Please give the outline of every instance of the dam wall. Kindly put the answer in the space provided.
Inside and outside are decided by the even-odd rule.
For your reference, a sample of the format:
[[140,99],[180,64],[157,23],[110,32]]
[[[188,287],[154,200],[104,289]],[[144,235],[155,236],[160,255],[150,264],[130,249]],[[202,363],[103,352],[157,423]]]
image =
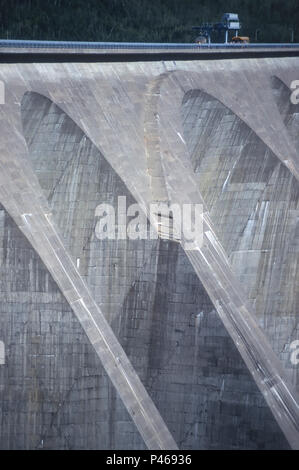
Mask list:
[[[0,366],[0,449],[146,449],[145,443],[134,420],[76,315],[68,293],[42,247],[43,240],[25,230],[17,204],[23,194],[26,205],[25,218],[31,216],[31,204],[50,216],[51,222],[83,283],[115,335],[179,449],[286,449],[299,442],[281,427],[254,373],[239,349],[238,340],[221,314],[226,294],[231,305],[230,286],[223,294],[220,306],[206,281],[208,271],[199,276],[196,265],[177,241],[159,238],[151,240],[100,240],[96,235],[96,208],[101,202],[117,206],[119,197],[126,196],[127,205],[137,203],[147,207],[152,201],[169,200],[171,194],[186,194],[186,201],[201,202],[223,251],[233,286],[242,293],[244,304],[265,337],[282,370],[295,393],[299,391],[299,367],[290,362],[291,343],[299,339],[298,310],[298,232],[299,157],[298,153],[299,105],[291,103],[291,83],[298,78],[298,57],[249,59],[120,63],[38,63],[0,64],[0,78],[5,86],[5,102],[0,107],[0,172],[0,340],[5,344],[5,361]],[[5,186],[9,174],[16,185]]]

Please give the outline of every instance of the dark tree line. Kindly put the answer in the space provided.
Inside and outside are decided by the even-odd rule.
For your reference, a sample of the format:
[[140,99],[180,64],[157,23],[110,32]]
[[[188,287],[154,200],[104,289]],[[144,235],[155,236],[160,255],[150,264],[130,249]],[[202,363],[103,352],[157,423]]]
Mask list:
[[198,25],[204,22],[220,21],[222,14],[226,12],[238,13],[243,26],[241,34],[250,36],[252,41],[267,42],[289,42],[293,38],[294,42],[299,42],[299,0],[294,0],[0,0],[0,38],[27,39],[107,41],[174,42],[193,42],[196,35],[192,29],[192,25]]

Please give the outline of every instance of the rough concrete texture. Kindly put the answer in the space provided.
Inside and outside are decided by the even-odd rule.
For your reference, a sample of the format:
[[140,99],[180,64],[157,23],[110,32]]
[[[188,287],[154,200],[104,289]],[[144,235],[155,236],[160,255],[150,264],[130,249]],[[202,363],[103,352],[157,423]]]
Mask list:
[[[289,381],[299,391],[298,368],[290,362],[290,343],[299,336],[298,319],[298,109],[289,100],[291,81],[297,79],[298,58],[280,58],[206,62],[111,64],[38,64],[0,65],[0,76],[6,87],[6,104],[1,106],[1,170],[20,160],[36,194],[43,191],[39,201],[45,212],[51,212],[53,222],[89,291],[110,325],[178,446],[183,449],[223,449],[289,448],[288,444],[261,392],[221,320],[212,296],[208,294],[180,244],[170,241],[98,240],[95,236],[95,208],[101,201],[116,204],[118,196],[127,196],[127,203],[168,199],[171,190],[166,190],[164,172],[170,188],[176,177],[170,170],[166,154],[156,156],[157,143],[151,118],[157,111],[163,123],[162,135],[158,139],[172,156],[183,145],[193,173],[192,178],[202,196],[215,231],[261,327],[282,364]],[[0,339],[5,345],[5,364],[0,366],[1,416],[0,447],[4,449],[144,449],[145,444],[70,305],[66,290],[59,286],[38,254],[38,243],[26,233],[6,192],[4,177],[1,182],[0,238],[1,294]],[[180,176],[186,193],[186,176]]]
[[[299,283],[297,262],[298,244],[298,195],[299,187],[296,179],[248,126],[221,103],[209,95],[199,91],[191,91],[185,95],[182,110],[185,134],[194,170],[197,175],[201,191],[222,244],[230,258],[233,267],[254,305],[261,324],[267,331],[274,349],[294,376],[294,380],[298,385],[298,368],[293,368],[289,358],[289,344],[299,336],[297,312],[298,308],[298,287]],[[293,109],[285,126],[298,136],[298,107],[291,104],[288,91],[277,96],[283,99],[283,105]]]

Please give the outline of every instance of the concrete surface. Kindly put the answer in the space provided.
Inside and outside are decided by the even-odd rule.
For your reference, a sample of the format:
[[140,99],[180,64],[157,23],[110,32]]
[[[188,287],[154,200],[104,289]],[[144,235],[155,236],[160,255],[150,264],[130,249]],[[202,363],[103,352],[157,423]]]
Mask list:
[[[290,82],[297,79],[297,57],[196,62],[161,62],[125,64],[1,64],[0,78],[5,84],[5,104],[1,106],[1,189],[0,193],[1,285],[1,338],[6,346],[6,363],[0,369],[2,404],[0,448],[145,448],[140,435],[152,448],[175,446],[172,436],[180,448],[298,448],[298,367],[291,364],[289,346],[298,336],[298,175],[297,108],[289,102]],[[115,202],[120,194],[147,207],[151,201],[204,202],[206,235],[203,249],[185,253],[180,244],[172,241],[99,241],[95,236],[95,207],[102,202]],[[104,331],[114,349],[110,360],[98,339]],[[129,372],[134,393],[124,382]],[[89,326],[96,318],[98,337]],[[114,391],[105,369],[121,397]]]

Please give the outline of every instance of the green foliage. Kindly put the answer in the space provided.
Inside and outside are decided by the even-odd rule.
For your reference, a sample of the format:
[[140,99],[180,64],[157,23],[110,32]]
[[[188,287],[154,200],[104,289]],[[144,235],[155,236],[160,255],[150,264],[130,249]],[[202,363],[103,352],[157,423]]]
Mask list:
[[0,38],[25,39],[101,41],[179,42],[193,42],[196,35],[192,29],[192,25],[199,25],[203,22],[220,21],[222,14],[226,12],[237,12],[243,25],[241,34],[250,36],[253,42],[259,29],[258,40],[262,42],[289,42],[291,38],[291,29],[294,29],[294,41],[299,43],[299,15],[298,0],[163,0],[0,0]]

